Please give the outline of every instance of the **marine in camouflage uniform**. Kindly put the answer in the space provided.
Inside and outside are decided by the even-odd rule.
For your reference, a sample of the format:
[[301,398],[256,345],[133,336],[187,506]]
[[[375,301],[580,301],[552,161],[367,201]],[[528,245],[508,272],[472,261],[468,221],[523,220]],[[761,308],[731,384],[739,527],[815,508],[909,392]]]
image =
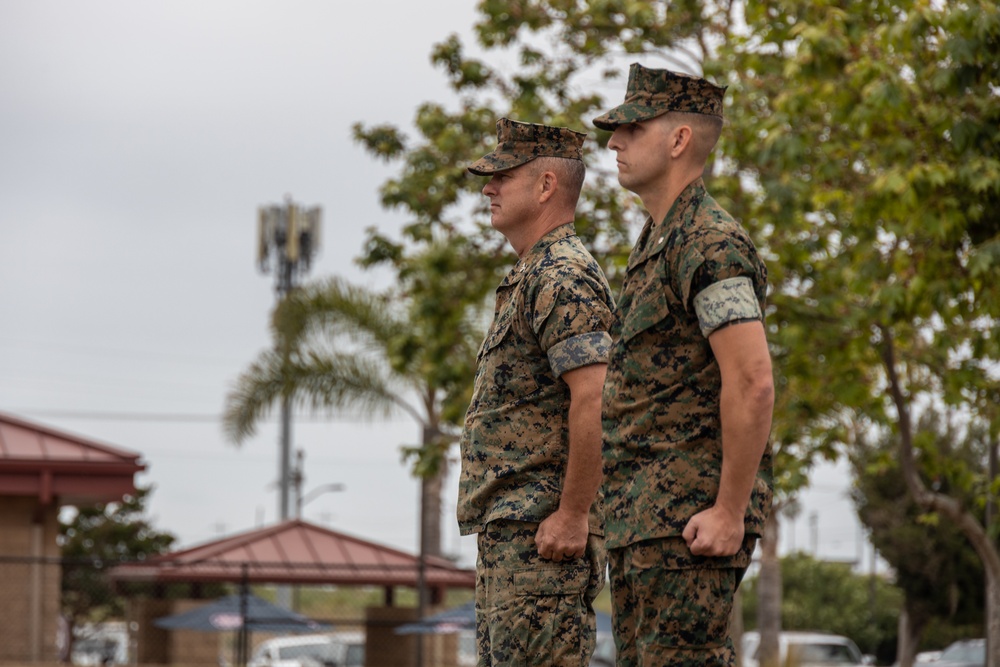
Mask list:
[[617,152],[620,184],[638,194],[650,215],[630,255],[619,304],[603,399],[606,538],[609,554],[618,667],[733,665],[734,652],[728,629],[733,596],[746,569],[770,508],[772,489],[771,454],[768,442],[773,396],[770,360],[763,328],[766,270],[745,230],[709,195],[700,174],[721,130],[723,89],[701,78],[632,65],[624,104],[593,120],[596,126],[614,132],[608,146]]
[[482,192],[491,199],[492,225],[504,234],[520,258],[497,289],[494,320],[479,352],[475,384],[462,438],[458,518],[462,534],[478,534],[476,605],[479,666],[548,665],[575,667],[587,664],[594,648],[595,618],[592,602],[604,584],[607,558],[603,542],[603,514],[599,493],[602,466],[600,404],[615,306],[603,272],[576,235],[572,222],[585,171],[580,152],[586,135],[566,129],[500,119],[497,149],[468,167],[473,174],[492,176]]

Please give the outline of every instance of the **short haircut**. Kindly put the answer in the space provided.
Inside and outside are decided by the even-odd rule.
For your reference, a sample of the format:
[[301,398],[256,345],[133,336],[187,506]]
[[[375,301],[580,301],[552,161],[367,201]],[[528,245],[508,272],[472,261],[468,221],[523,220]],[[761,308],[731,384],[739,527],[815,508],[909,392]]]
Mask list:
[[687,125],[692,128],[692,140],[693,156],[702,162],[706,161],[717,143],[721,134],[723,126],[723,119],[717,116],[699,113],[683,112],[667,112],[666,117],[671,126]]
[[559,180],[560,186],[568,200],[575,204],[581,193],[586,173],[586,167],[583,161],[574,159],[546,156],[540,156],[531,162],[535,174],[539,174],[544,171],[553,171]]

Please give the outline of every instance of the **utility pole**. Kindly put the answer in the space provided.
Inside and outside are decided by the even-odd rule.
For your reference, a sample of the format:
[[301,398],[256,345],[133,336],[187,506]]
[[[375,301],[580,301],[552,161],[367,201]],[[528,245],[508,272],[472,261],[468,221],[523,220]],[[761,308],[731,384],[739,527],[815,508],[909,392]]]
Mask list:
[[811,549],[813,557],[818,559],[819,523],[817,512],[814,511],[809,514],[810,535]]
[[[278,304],[297,286],[300,278],[308,272],[313,256],[320,244],[321,208],[315,207],[306,209],[295,203],[286,195],[284,205],[268,205],[258,207],[258,247],[257,258],[259,270],[263,273],[274,271],[276,296]],[[284,394],[281,404],[281,423],[279,457],[279,520],[284,521],[290,517],[292,481],[291,456],[291,395]],[[283,594],[279,588],[279,602],[288,607],[291,600],[286,587]]]

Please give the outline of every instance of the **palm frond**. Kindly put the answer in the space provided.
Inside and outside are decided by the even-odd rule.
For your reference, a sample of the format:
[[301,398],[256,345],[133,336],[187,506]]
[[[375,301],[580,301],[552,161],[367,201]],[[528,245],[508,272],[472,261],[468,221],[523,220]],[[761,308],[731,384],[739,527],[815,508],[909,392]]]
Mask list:
[[224,414],[224,431],[230,441],[240,444],[255,433],[257,426],[285,396],[290,396],[294,405],[318,409],[342,409],[366,417],[388,416],[396,409],[402,409],[419,421],[422,416],[392,387],[399,387],[399,380],[387,372],[384,366],[372,359],[344,353],[324,355],[309,353],[289,359],[276,351],[264,351],[237,380],[227,399]]
[[393,339],[405,330],[405,325],[395,312],[391,303],[385,295],[347,282],[338,277],[306,285],[288,295],[276,308],[272,320],[272,327],[276,340],[290,349],[299,346],[312,335],[331,338],[344,336],[356,343],[367,344],[385,350]]

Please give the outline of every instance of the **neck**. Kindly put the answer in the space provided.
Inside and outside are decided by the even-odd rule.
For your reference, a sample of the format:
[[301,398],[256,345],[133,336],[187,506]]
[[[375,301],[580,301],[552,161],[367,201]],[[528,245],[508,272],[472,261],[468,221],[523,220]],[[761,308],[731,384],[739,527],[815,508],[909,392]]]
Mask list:
[[691,169],[675,176],[671,174],[663,181],[661,186],[653,188],[645,193],[638,193],[641,201],[655,224],[663,220],[678,197],[688,186],[702,176],[702,169]]
[[575,210],[562,207],[550,211],[544,210],[536,220],[520,229],[512,230],[507,236],[508,241],[517,254],[519,258],[523,258],[537,242],[553,230],[574,220]]

